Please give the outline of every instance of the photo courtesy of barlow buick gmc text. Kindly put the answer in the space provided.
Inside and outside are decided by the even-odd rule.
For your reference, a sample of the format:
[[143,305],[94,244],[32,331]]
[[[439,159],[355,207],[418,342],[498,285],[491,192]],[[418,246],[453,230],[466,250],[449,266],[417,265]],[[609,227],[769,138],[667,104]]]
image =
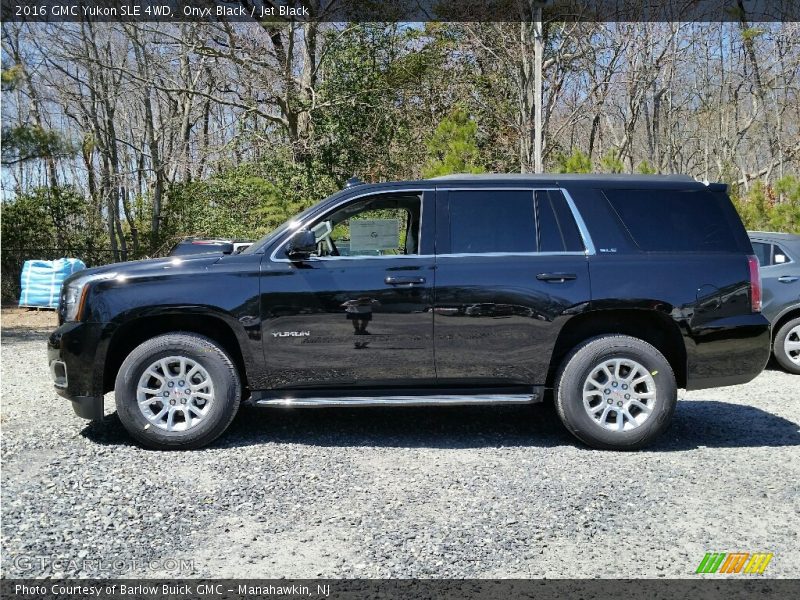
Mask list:
[[0,0],[0,595],[11,600],[488,600],[511,598],[781,600],[800,596],[800,2],[779,0]]

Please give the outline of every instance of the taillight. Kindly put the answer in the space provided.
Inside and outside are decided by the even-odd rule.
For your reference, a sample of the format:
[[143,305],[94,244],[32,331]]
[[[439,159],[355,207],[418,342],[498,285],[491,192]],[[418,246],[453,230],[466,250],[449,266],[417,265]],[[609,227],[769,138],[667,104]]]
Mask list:
[[751,311],[755,313],[761,312],[762,304],[762,291],[761,278],[759,268],[759,262],[756,256],[752,255],[747,257],[749,271],[750,285]]

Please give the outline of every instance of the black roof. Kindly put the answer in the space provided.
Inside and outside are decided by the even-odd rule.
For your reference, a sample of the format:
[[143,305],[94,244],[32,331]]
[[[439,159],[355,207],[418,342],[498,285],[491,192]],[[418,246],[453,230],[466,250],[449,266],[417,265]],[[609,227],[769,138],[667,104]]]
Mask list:
[[[708,184],[698,181],[687,175],[652,175],[630,174],[580,174],[568,173],[516,174],[459,174],[449,175],[423,180],[429,184],[448,186],[477,186],[496,185],[500,187],[511,187],[515,185],[536,186],[546,185],[556,187],[580,187],[593,188],[597,187],[634,189],[638,188],[653,189],[671,189],[694,190],[705,189]],[[710,188],[716,191],[723,191],[727,189],[724,184],[710,184]]]
[[556,181],[585,182],[590,181],[594,183],[598,182],[637,183],[662,182],[697,182],[689,175],[674,174],[662,175],[620,174],[583,174],[567,173],[563,174],[555,173],[532,174],[528,173],[514,173],[510,174],[458,174],[446,175],[432,178],[427,181],[451,181],[455,180],[489,182],[530,181]]
[[688,175],[597,174],[562,174],[556,173],[534,174],[454,174],[420,180],[392,181],[373,183],[362,183],[347,187],[334,195],[335,197],[357,189],[367,192],[397,188],[426,187],[433,185],[445,187],[470,186],[492,186],[503,187],[526,186],[579,187],[594,188],[599,187],[627,189],[672,189],[691,190],[710,189],[714,191],[727,191],[726,184],[700,182]]

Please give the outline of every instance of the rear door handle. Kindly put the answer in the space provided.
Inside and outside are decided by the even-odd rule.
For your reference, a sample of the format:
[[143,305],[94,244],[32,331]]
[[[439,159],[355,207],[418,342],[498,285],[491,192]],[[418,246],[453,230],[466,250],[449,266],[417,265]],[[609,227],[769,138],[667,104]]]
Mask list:
[[778,278],[778,281],[782,283],[792,283],[800,279],[800,277],[796,276],[782,276]]
[[575,280],[577,277],[577,275],[573,273],[541,273],[536,276],[537,280],[549,282],[564,282],[568,280]]
[[415,285],[424,284],[427,280],[423,277],[401,277],[387,276],[384,281],[388,285]]

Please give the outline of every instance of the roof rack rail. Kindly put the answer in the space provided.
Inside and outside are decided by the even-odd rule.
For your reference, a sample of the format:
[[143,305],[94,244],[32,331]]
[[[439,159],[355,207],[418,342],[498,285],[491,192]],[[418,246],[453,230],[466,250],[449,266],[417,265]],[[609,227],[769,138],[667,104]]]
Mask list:
[[673,181],[697,181],[689,175],[677,174],[655,174],[651,175],[633,174],[613,174],[591,173],[582,174],[568,173],[542,173],[538,174],[528,173],[482,174],[461,173],[438,176],[428,179],[432,181],[463,180],[490,180],[494,179],[519,180],[569,180],[592,179],[603,179],[625,181],[645,181],[650,180]]

